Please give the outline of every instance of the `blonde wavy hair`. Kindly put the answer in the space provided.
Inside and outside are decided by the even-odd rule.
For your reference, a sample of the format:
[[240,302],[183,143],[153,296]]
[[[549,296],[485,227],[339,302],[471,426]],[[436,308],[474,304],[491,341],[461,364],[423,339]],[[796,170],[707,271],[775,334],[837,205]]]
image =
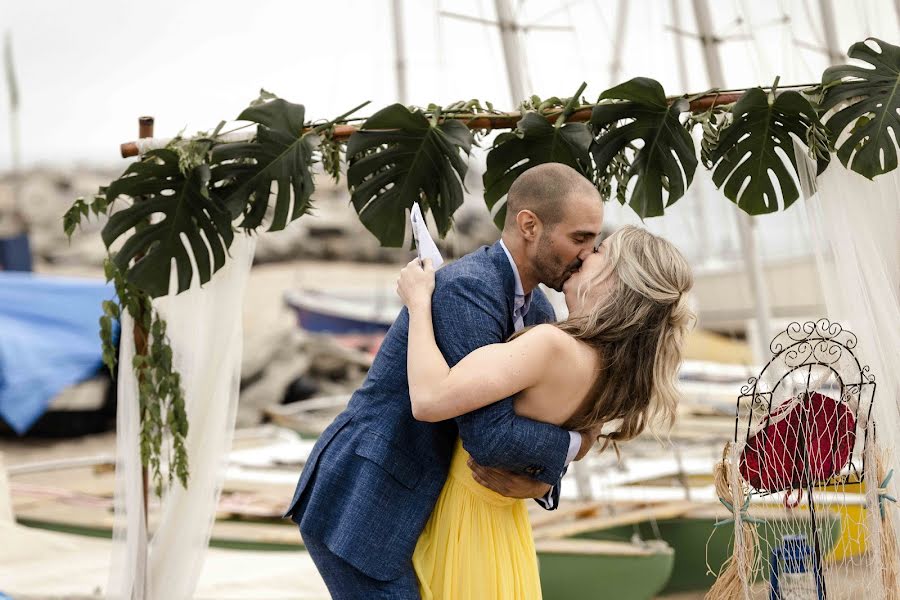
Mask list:
[[591,307],[587,314],[569,318],[557,324],[560,329],[597,349],[601,357],[601,370],[586,399],[586,408],[567,423],[568,428],[585,431],[609,422],[621,420],[617,430],[600,436],[605,439],[604,446],[629,440],[639,435],[649,423],[655,432],[668,431],[674,422],[679,398],[676,383],[686,336],[697,320],[688,305],[687,294],[693,285],[693,275],[686,260],[672,243],[641,228],[626,225],[611,236],[607,245],[609,263],[614,279],[612,291],[601,299],[591,300],[591,291],[606,272],[581,283],[575,294]]

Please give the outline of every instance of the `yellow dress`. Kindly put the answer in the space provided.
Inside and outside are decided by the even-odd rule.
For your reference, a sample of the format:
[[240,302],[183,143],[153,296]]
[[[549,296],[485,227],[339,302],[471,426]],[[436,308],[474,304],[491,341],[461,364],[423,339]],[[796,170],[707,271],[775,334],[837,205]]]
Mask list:
[[467,464],[468,454],[457,440],[448,477],[431,516],[418,540],[413,557],[413,563],[419,583],[422,600],[529,600],[541,598],[537,559],[525,501],[504,497],[476,483]]

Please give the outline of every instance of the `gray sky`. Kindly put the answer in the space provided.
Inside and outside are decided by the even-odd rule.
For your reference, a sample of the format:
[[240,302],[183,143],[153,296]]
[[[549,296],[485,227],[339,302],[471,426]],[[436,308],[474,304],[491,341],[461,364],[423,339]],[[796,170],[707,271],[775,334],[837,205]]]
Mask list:
[[[363,101],[372,100],[364,115],[396,100],[389,0],[270,1],[202,0],[158,0],[149,4],[119,0],[14,2],[5,1],[2,28],[11,32],[21,100],[22,155],[24,167],[39,164],[81,164],[126,165],[118,156],[118,144],[136,137],[136,116],[154,114],[160,136],[213,128],[221,119],[233,119],[263,87],[307,108],[307,118],[331,118]],[[493,1],[404,0],[410,102],[422,104],[476,97],[493,101],[498,108],[513,108],[506,85],[502,51],[496,29],[436,15],[441,9],[493,20]],[[823,39],[818,0],[710,0],[717,30],[729,40],[721,46],[728,87],[768,84],[780,73],[784,84],[816,81],[827,63],[823,54],[800,48],[795,41],[817,44]],[[526,50],[531,87],[542,96],[568,96],[585,80],[589,99],[611,85],[610,70],[619,2],[610,0],[576,2],[516,0],[523,21],[574,27],[572,31],[532,31],[526,35]],[[674,34],[665,28],[674,22],[670,0],[630,0],[620,82],[639,75],[655,77],[670,94],[706,89],[707,79],[696,39],[685,37],[688,68],[687,82],[681,81],[675,59]],[[893,0],[833,0],[841,50],[869,35],[900,44],[900,30]],[[6,80],[0,100],[0,171],[11,168]],[[696,31],[691,1],[677,0],[682,29]],[[742,24],[735,21],[737,13],[747,17]],[[789,23],[774,23],[788,14]]]

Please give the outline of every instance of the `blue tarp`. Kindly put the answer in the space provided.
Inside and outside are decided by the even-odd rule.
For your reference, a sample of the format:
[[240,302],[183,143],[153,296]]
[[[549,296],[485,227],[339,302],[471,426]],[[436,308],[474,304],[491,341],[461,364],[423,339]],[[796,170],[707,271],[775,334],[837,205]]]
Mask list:
[[51,277],[25,273],[0,272],[0,416],[19,434],[25,433],[45,411],[51,399],[66,387],[92,377],[102,365],[98,318],[102,315],[101,301],[115,298],[114,287],[100,280]]

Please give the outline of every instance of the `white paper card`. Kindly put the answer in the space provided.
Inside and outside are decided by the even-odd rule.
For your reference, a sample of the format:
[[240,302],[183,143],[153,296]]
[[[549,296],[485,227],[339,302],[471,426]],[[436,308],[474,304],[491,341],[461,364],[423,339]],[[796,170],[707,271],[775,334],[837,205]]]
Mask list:
[[443,263],[442,257],[430,234],[418,203],[414,203],[410,213],[412,231],[417,247],[417,252],[420,260],[431,259],[434,269],[440,267]]

